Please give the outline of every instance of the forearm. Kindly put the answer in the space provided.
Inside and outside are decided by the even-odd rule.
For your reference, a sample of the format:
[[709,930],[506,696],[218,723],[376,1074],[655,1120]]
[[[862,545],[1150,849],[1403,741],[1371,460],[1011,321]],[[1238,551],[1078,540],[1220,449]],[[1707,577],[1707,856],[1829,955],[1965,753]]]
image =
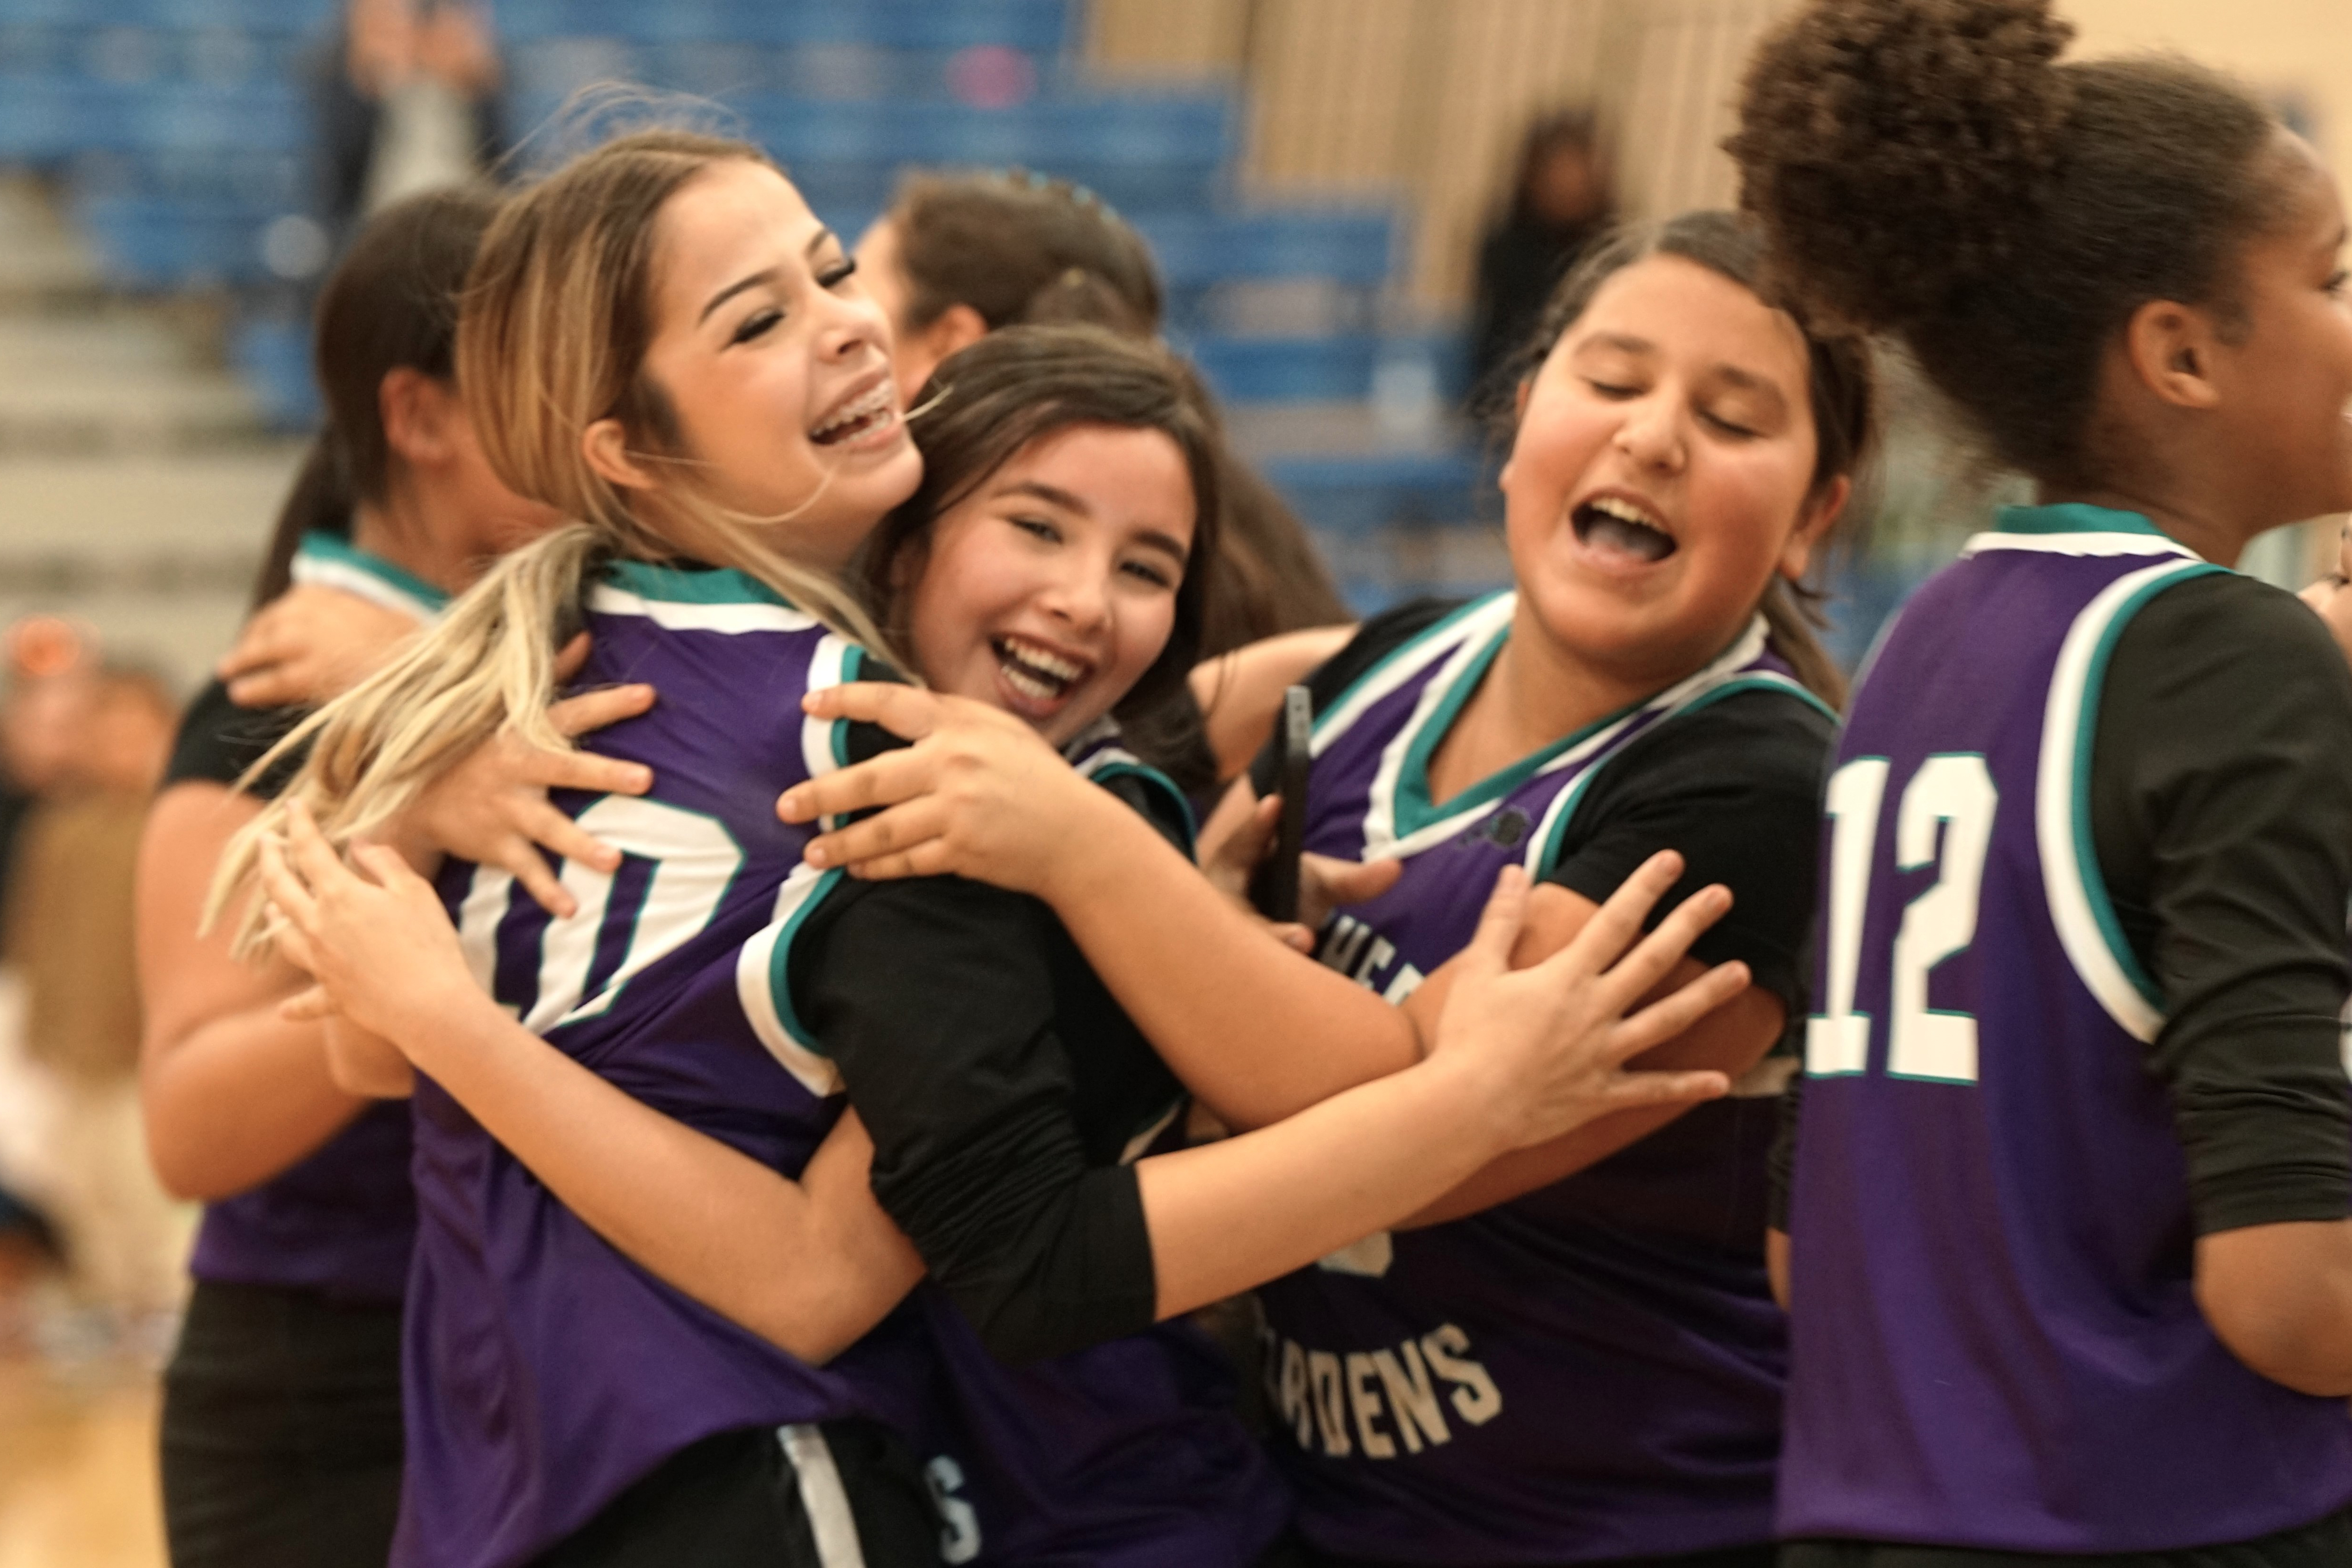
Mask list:
[[1087,847],[1043,892],[1105,983],[1181,1079],[1228,1125],[1240,1129],[1267,1126],[1346,1089],[1412,1066],[1421,1057],[1419,1038],[1411,1022],[1381,998],[1285,946],[1232,904],[1141,818],[1103,793],[1073,838]]
[[1138,1168],[1155,1268],[1158,1312],[1164,1319],[1262,1284],[1396,1223],[1455,1186],[1501,1152],[1477,1081],[1453,1063],[1435,1059],[1336,1096],[1276,1125],[1223,1142],[1146,1160]]
[[151,1158],[165,1188],[181,1198],[210,1202],[232,1196],[271,1180],[311,1154],[352,1121],[367,1102],[338,1087],[331,1076],[320,1024],[286,1022],[273,1002],[205,1021],[175,1039],[152,1041],[143,1056],[141,1078],[142,1105]]
[[864,1158],[846,1170],[820,1152],[806,1173],[815,1192],[639,1101],[529,1032],[485,998],[413,1033],[414,1059],[592,1229],[658,1278],[805,1362],[822,1363],[860,1338],[920,1279],[921,1266],[866,1191]]

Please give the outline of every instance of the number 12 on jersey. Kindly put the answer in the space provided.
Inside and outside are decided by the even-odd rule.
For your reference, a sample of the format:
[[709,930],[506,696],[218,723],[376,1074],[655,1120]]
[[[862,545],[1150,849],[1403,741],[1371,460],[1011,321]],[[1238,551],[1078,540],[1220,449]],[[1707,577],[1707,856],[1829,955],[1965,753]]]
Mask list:
[[[1886,1071],[1894,1077],[1952,1083],[1977,1082],[1977,1023],[1969,1013],[1930,1009],[1927,1004],[1928,973],[1973,942],[1998,793],[1981,755],[1940,752],[1926,759],[1903,787],[1895,820],[1896,866],[1905,872],[1936,865],[1937,880],[1906,905],[1892,945]],[[1808,1021],[1805,1068],[1810,1077],[1859,1074],[1868,1068],[1873,1016],[1854,1010],[1873,867],[1892,765],[1886,758],[1863,757],[1843,764],[1830,781],[1825,804],[1832,832],[1827,898],[1825,1008]]]

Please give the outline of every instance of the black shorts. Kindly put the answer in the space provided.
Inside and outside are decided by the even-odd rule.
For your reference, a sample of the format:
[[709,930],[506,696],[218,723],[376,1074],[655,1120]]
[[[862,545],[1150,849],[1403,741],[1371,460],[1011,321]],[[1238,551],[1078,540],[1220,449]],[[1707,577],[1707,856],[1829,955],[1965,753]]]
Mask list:
[[173,1568],[383,1568],[396,1519],[403,1463],[400,1373],[400,1310],[395,1306],[340,1305],[307,1291],[198,1282],[191,1296],[179,1345],[163,1378],[161,1453],[165,1532]]
[[[1754,1545],[1710,1550],[1698,1552],[1633,1559],[1621,1559],[1579,1564],[1575,1568],[1774,1568],[1777,1548],[1768,1542]],[[1295,1562],[1302,1568],[1406,1568],[1406,1564],[1331,1557],[1302,1545],[1297,1546]],[[1272,1560],[1262,1568],[1274,1568]]]
[[2352,1509],[2307,1525],[2248,1542],[2163,1552],[2091,1555],[2021,1553],[1958,1548],[1840,1541],[1793,1542],[1783,1546],[1780,1568],[2340,1568],[2352,1563]]
[[587,1525],[534,1561],[533,1568],[937,1568],[941,1561],[941,1523],[920,1467],[906,1446],[885,1427],[861,1420],[737,1430],[707,1438],[678,1452],[604,1507]]

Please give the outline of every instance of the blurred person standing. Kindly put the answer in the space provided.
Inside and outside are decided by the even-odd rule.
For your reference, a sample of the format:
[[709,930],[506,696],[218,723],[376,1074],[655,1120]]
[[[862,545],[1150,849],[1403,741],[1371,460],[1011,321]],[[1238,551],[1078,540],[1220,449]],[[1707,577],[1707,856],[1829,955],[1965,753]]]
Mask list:
[[168,755],[177,710],[161,680],[143,669],[117,666],[62,677],[84,685],[68,753],[24,822],[0,937],[25,989],[25,1055],[52,1083],[55,1110],[48,1151],[53,1204],[77,1298],[94,1313],[93,1325],[114,1337],[150,1336],[154,1346],[181,1295],[181,1267],[192,1216],[165,1194],[146,1158],[139,1112],[137,1069],[142,1023],[132,942],[133,875],[148,804]]
[[1534,121],[1524,136],[1504,216],[1487,231],[1480,248],[1473,322],[1472,403],[1475,406],[1513,382],[1511,357],[1530,336],[1550,292],[1574,264],[1617,220],[1607,158],[1597,117],[1589,108],[1554,111]]
[[469,0],[348,0],[340,28],[312,66],[324,215],[338,241],[362,217],[416,194],[464,184],[482,175],[504,151],[503,68],[488,12]]

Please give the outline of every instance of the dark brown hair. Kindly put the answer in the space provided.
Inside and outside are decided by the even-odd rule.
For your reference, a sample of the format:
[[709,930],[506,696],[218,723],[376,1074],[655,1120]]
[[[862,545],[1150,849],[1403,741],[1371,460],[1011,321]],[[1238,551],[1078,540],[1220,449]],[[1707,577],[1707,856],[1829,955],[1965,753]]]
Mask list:
[[2074,30],[2042,0],[1815,0],[1765,41],[1746,77],[1739,131],[1726,145],[1744,173],[1742,205],[1757,215],[1786,274],[1812,301],[1862,328],[1900,335],[1931,381],[1981,427],[1998,458],[2050,485],[2095,484],[2116,459],[2102,447],[2095,411],[2101,358],[2139,306],[2161,299],[2236,311],[2237,257],[2274,215],[2280,181],[2264,164],[2278,121],[2235,82],[2180,58],[2148,57],[2058,64]]
[[[1564,334],[1581,318],[1603,283],[1618,272],[1650,256],[1674,256],[1695,263],[1753,292],[1764,304],[1792,316],[1807,347],[1809,405],[1816,439],[1813,492],[1840,477],[1854,478],[1871,455],[1876,441],[1875,375],[1869,346],[1860,334],[1817,326],[1771,288],[1767,279],[1762,239],[1757,228],[1728,211],[1700,209],[1656,224],[1622,228],[1591,252],[1560,281],[1519,361],[1517,381],[1532,376]],[[1846,680],[1818,639],[1822,594],[1813,585],[1774,575],[1759,605],[1768,621],[1770,645],[1807,688],[1833,707],[1843,706]]]
[[1194,494],[1194,535],[1167,645],[1114,709],[1136,750],[1168,768],[1171,724],[1181,732],[1184,712],[1198,725],[1186,679],[1198,659],[1209,607],[1211,570],[1219,547],[1221,436],[1214,413],[1186,367],[1160,347],[1087,326],[1024,326],[991,333],[943,362],[924,389],[918,405],[934,405],[909,426],[925,460],[922,485],[879,524],[864,547],[859,576],[877,620],[897,647],[908,647],[907,590],[919,573],[936,521],[1032,443],[1072,426],[1095,425],[1161,432],[1183,457]]
[[1070,184],[1014,170],[1003,174],[913,176],[904,184],[888,215],[898,239],[899,264],[910,289],[901,330],[919,332],[956,303],[971,307],[992,331],[1019,323],[1090,322],[1135,336],[1157,332],[1163,307],[1162,289],[1148,246],[1135,230],[1091,193]]
[[383,377],[394,369],[410,368],[446,383],[452,378],[459,297],[482,238],[498,209],[499,197],[485,188],[466,187],[420,195],[389,207],[368,221],[324,285],[314,313],[313,367],[328,416],[280,511],[254,596],[256,607],[284,593],[301,535],[310,531],[347,532],[353,506],[383,500],[393,461],[382,425],[379,397]]

